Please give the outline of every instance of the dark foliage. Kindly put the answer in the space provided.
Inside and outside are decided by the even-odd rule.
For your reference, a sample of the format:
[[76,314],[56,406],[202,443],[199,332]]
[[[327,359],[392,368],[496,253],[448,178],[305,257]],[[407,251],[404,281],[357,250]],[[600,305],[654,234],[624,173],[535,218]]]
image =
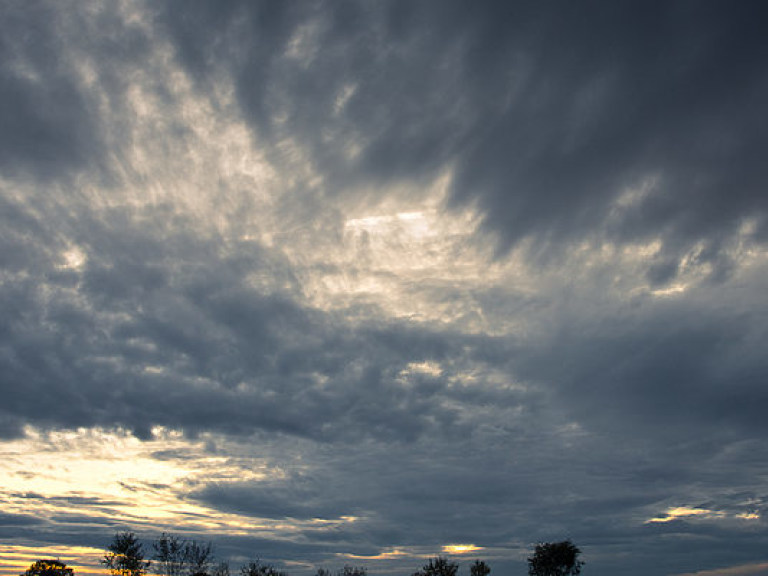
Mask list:
[[230,576],[230,571],[228,562],[220,562],[214,567],[212,572],[212,576]]
[[[154,558],[159,566],[158,572],[164,576],[209,576],[211,569],[211,565],[214,559],[212,543],[199,543],[194,540],[185,540],[169,534],[164,533],[152,544],[155,552]],[[215,569],[222,569],[221,565]],[[228,572],[228,565],[225,570]]]
[[241,568],[241,576],[288,576],[286,573],[277,569],[271,565],[263,563],[258,560],[251,562]]
[[570,540],[560,542],[552,543],[541,543],[536,546],[533,556],[528,558],[529,576],[578,576],[584,563],[577,558],[581,552]]
[[367,572],[364,567],[360,567],[348,565],[345,565],[342,569],[337,572],[337,576],[367,576]]
[[73,569],[68,567],[63,563],[57,560],[51,559],[42,559],[34,562],[21,576],[73,576],[74,574]]
[[432,559],[420,570],[414,573],[413,576],[456,576],[458,569],[458,563],[452,562],[442,557],[437,557]]
[[134,533],[130,532],[121,532],[116,534],[108,547],[108,551],[105,555],[101,562],[110,572],[114,576],[142,576],[146,573],[150,566],[151,562],[145,559],[142,545]]
[[208,575],[210,571],[210,565],[213,559],[212,544],[211,542],[203,544],[193,540],[185,542],[185,555],[186,571],[192,576],[199,576]]
[[477,560],[470,566],[470,576],[488,576],[491,571],[490,567],[483,561]]

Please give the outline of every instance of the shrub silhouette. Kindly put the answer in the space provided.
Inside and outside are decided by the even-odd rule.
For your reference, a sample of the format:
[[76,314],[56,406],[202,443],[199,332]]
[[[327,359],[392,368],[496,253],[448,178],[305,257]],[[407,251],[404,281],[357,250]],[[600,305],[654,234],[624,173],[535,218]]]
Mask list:
[[21,576],[73,576],[74,574],[73,569],[66,566],[66,564],[54,559],[42,559],[34,562],[26,571],[21,574]]

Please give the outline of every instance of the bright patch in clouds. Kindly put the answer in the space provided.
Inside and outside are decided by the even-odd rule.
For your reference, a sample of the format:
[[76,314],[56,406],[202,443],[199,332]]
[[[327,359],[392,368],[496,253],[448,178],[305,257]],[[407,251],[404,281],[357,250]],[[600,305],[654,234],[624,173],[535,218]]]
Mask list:
[[78,270],[82,268],[85,264],[87,259],[87,255],[80,248],[74,247],[63,253],[63,261],[62,268]]
[[[176,525],[191,528],[206,528],[234,534],[267,528],[269,523],[218,512],[185,499],[184,492],[193,488],[201,482],[258,481],[282,478],[282,472],[252,458],[242,462],[226,457],[206,456],[202,450],[205,441],[189,442],[176,432],[155,428],[153,440],[142,441],[123,431],[80,430],[69,432],[40,433],[30,428],[26,439],[1,444],[0,470],[4,478],[5,511],[19,514],[33,512],[40,517],[50,517],[77,512],[79,499],[86,496],[94,501],[93,517],[109,518],[134,526]],[[46,454],[41,464],[31,468],[25,455],[33,452]],[[354,517],[343,520],[353,522]]]
[[647,520],[646,523],[664,523],[669,522],[683,518],[704,518],[708,519],[715,518],[722,518],[725,514],[722,512],[718,512],[706,509],[686,507],[679,507],[669,508],[663,515]]
[[443,552],[447,554],[458,554],[456,555],[467,554],[482,551],[483,547],[476,546],[473,544],[452,544],[450,545],[444,545],[442,548]]

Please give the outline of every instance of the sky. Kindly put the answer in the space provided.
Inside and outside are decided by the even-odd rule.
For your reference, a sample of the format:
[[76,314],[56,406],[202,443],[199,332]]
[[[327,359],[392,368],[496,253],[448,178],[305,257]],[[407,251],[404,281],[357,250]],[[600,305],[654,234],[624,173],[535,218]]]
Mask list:
[[104,574],[98,559],[117,531],[134,531],[148,547],[163,532],[211,543],[233,570],[257,557],[299,576],[352,563],[376,574],[408,576],[436,554],[461,562],[460,575],[479,557],[498,575],[522,575],[535,544],[570,539],[581,549],[585,575],[768,576],[768,126],[768,4],[756,1],[400,1],[6,0],[0,11],[0,575],[16,575],[39,557],[60,557],[82,574]]

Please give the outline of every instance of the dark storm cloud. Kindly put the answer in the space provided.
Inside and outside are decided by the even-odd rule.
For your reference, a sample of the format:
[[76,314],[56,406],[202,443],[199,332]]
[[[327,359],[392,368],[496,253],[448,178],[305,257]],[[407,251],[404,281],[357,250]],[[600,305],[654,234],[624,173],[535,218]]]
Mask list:
[[[290,518],[303,520],[317,518],[333,519],[346,515],[354,515],[355,510],[333,503],[329,494],[322,494],[320,490],[312,489],[311,480],[305,478],[303,483],[279,481],[270,486],[256,485],[249,483],[208,486],[192,496],[215,509],[250,515],[256,517],[281,519]],[[304,483],[311,483],[303,487]]]
[[[472,203],[482,210],[486,227],[496,233],[504,249],[531,236],[538,251],[596,233],[619,242],[662,238],[666,263],[648,272],[656,283],[674,278],[680,257],[701,241],[700,259],[713,264],[715,277],[727,275],[731,266],[723,247],[748,217],[757,220],[756,239],[765,235],[767,169],[761,153],[768,145],[762,103],[768,95],[768,75],[763,64],[768,54],[763,32],[768,16],[760,3],[647,2],[624,5],[602,3],[530,2],[469,4],[461,2],[319,3],[167,3],[163,15],[177,42],[181,59],[203,84],[223,68],[234,76],[242,109],[258,135],[277,141],[296,136],[334,188],[352,191],[360,181],[419,178],[452,163],[456,171],[451,195],[456,204]],[[623,207],[616,204],[624,192],[645,187],[648,192]],[[350,145],[358,148],[357,155],[348,155]]]
[[[596,573],[606,573],[628,567],[610,556],[615,546],[638,557],[654,556],[669,570],[683,571],[720,562],[748,562],[755,557],[748,551],[759,549],[762,534],[733,517],[722,527],[719,521],[688,518],[662,524],[645,524],[650,517],[682,500],[690,505],[732,515],[744,512],[744,501],[759,501],[759,480],[754,484],[758,491],[727,494],[735,472],[732,464],[696,453],[697,468],[690,465],[683,450],[664,451],[654,442],[654,453],[591,438],[573,439],[568,447],[562,445],[564,437],[544,437],[545,431],[528,422],[530,436],[505,437],[498,442],[453,441],[449,444],[426,441],[399,447],[368,442],[340,453],[326,446],[304,451],[303,463],[312,471],[311,478],[287,479],[285,483],[258,481],[216,485],[193,495],[225,510],[281,517],[318,514],[339,515],[352,511],[360,517],[356,522],[320,532],[305,530],[306,539],[319,545],[315,562],[328,562],[333,553],[365,555],[384,546],[414,546],[434,554],[447,542],[473,542],[491,549],[527,548],[528,542],[554,537],[572,537],[584,547]],[[715,547],[705,552],[692,542],[716,536],[724,541],[742,536],[750,542],[738,551]],[[262,549],[272,555],[272,547],[265,541]],[[704,495],[708,490],[717,496],[711,500]],[[668,551],[662,560],[658,550]]]
[[15,172],[20,168],[44,175],[54,176],[62,169],[72,166],[78,167],[85,163],[95,135],[84,98],[66,66],[62,64],[57,44],[60,40],[55,31],[57,11],[42,3],[7,2],[3,4],[0,14],[0,99],[2,103],[0,110],[0,168],[6,174]]
[[[44,238],[28,241],[27,273],[9,278],[3,290],[5,322],[1,335],[5,361],[2,383],[6,421],[54,426],[123,426],[146,438],[153,425],[175,426],[190,432],[213,429],[245,434],[262,429],[321,438],[354,437],[362,433],[401,439],[414,438],[429,430],[459,428],[454,409],[443,405],[439,398],[455,396],[464,403],[496,401],[518,403],[513,394],[448,392],[445,377],[425,378],[411,386],[397,385],[397,375],[412,362],[472,359],[483,362],[506,347],[491,338],[444,334],[394,321],[352,328],[339,316],[305,308],[297,303],[297,288],[289,264],[250,241],[223,249],[216,238],[200,237],[192,222],[177,221],[175,229],[163,228],[164,212],[138,215],[142,223],[106,215],[97,220],[80,213],[82,230],[77,239],[89,258],[81,270],[61,269],[61,257]],[[255,270],[281,289],[258,292],[249,282]],[[9,224],[10,234],[27,224]]]
[[[111,46],[104,44],[87,46],[87,41],[98,39],[86,31],[88,21],[57,5],[40,1],[26,2],[10,1],[0,6],[0,166],[4,177],[36,178],[46,181],[73,174],[79,170],[103,168],[104,141],[93,98],[78,76],[83,50],[96,49],[103,51],[103,57],[118,57],[115,47],[120,44],[120,50],[130,51],[129,37],[116,27],[117,19],[106,16],[96,25],[112,28],[114,42]],[[134,48],[141,44],[133,41]]]
[[35,517],[23,514],[18,514],[0,513],[0,526],[4,529],[10,529],[16,527],[35,525],[43,523],[43,521]]
[[[626,310],[607,317],[588,319],[580,317],[575,324],[563,323],[553,339],[548,338],[520,358],[514,367],[523,379],[558,383],[553,401],[567,403],[577,420],[614,431],[623,429],[633,436],[641,429],[647,434],[667,434],[673,428],[684,434],[699,435],[717,426],[763,436],[766,432],[761,410],[767,400],[765,385],[768,369],[762,350],[766,335],[764,319],[751,313],[761,297],[756,294],[742,302],[724,302],[720,310],[709,307],[703,313],[699,307],[647,301],[635,304],[642,312]],[[544,358],[554,358],[557,362],[547,362]]]
[[[306,567],[314,563],[319,566],[321,562],[330,560],[336,564],[333,554],[328,550],[327,546],[308,540],[289,539],[279,540],[251,535],[242,535],[238,536],[228,536],[217,539],[215,551],[218,557],[227,557],[235,559],[240,566],[252,561],[259,561],[284,568],[288,573],[295,573],[298,567]],[[297,562],[288,561],[293,558],[302,559]]]

